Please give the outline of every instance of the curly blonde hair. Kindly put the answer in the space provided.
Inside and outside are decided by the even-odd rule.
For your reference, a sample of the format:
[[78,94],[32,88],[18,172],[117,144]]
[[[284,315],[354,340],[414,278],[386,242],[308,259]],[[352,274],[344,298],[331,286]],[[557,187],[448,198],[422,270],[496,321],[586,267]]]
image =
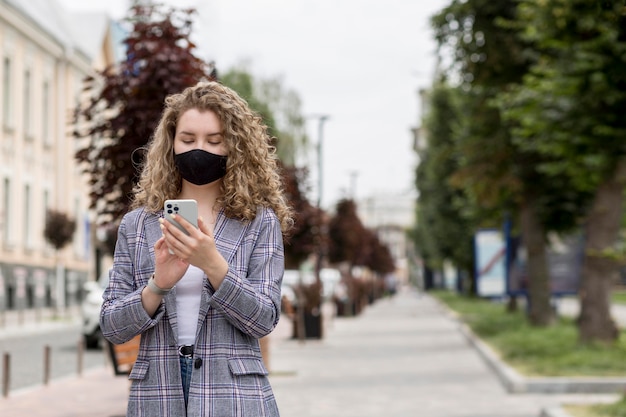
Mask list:
[[176,126],[182,114],[188,110],[213,111],[223,123],[224,139],[228,154],[226,172],[223,179],[221,196],[218,201],[227,217],[250,221],[255,217],[257,208],[261,206],[272,208],[280,221],[282,232],[287,232],[293,225],[292,212],[286,201],[275,148],[261,117],[249,108],[248,104],[233,90],[217,82],[201,82],[194,86],[187,88],[181,93],[168,96],[165,100],[165,109],[148,147],[138,184],[134,187],[133,209],[142,206],[153,213],[161,210],[166,199],[176,197],[182,190],[182,179],[174,163],[174,141]]

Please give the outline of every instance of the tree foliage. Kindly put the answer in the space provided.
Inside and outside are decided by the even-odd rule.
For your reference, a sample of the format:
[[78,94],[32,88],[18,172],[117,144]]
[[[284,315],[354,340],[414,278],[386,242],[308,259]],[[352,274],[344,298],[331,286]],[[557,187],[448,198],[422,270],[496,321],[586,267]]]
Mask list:
[[597,340],[612,341],[617,337],[617,329],[610,315],[609,296],[611,277],[617,273],[617,266],[608,254],[616,243],[622,216],[623,192],[626,181],[626,117],[626,6],[624,1],[545,0],[540,2],[527,0],[520,3],[518,22],[524,29],[523,38],[533,43],[538,59],[520,87],[504,95],[500,103],[506,117],[518,124],[513,131],[519,146],[545,156],[540,167],[542,172],[567,178],[570,191],[593,194],[593,200],[586,210],[584,219],[586,246],[580,295],[581,301],[581,315],[579,319],[580,339],[585,342]]
[[272,136],[276,137],[278,132],[274,115],[267,102],[259,98],[256,92],[256,81],[253,75],[245,68],[232,68],[220,76],[220,82],[236,91],[243,99],[247,101],[248,105],[262,117],[264,122],[268,128],[268,133]]
[[244,64],[229,70],[220,77],[221,82],[237,91],[247,101],[250,106],[262,116],[269,129],[270,134],[277,139],[277,154],[285,166],[296,166],[299,153],[306,149],[308,140],[305,130],[305,118],[302,114],[302,104],[299,95],[293,90],[286,88],[279,77],[265,78],[254,77]]
[[165,8],[161,5],[138,5],[132,7],[127,21],[132,26],[124,42],[126,49],[125,60],[99,71],[96,76],[86,78],[84,89],[88,100],[76,109],[74,135],[79,141],[76,158],[89,178],[91,207],[97,211],[99,224],[118,221],[129,208],[132,189],[137,179],[137,166],[141,164],[143,156],[141,152],[136,152],[144,147],[151,137],[162,112],[165,97],[170,94],[177,93],[201,80],[211,79],[211,70],[205,62],[194,55],[195,45],[190,39],[194,9]]
[[328,255],[330,263],[336,263],[347,262],[351,265],[354,265],[360,253],[362,243],[365,232],[365,228],[358,216],[356,203],[352,200],[348,199],[341,199],[336,206],[335,215],[330,219],[328,234],[330,243]]
[[[564,232],[580,226],[585,227],[586,249],[580,293],[582,308],[579,322],[581,341],[613,340],[618,333],[611,319],[608,302],[611,277],[616,271],[614,247],[623,216],[622,198],[626,177],[626,117],[626,3],[622,0],[591,2],[584,0],[524,0],[518,1],[454,0],[432,19],[441,50],[451,52],[452,64],[444,69],[447,79],[458,82],[461,94],[461,127],[454,134],[459,168],[449,178],[451,184],[464,190],[473,204],[498,211],[487,217],[497,221],[498,212],[516,214],[528,257],[527,262],[531,287],[531,315],[548,311],[549,296],[545,264],[545,237],[549,231]],[[424,177],[428,171],[426,165],[420,175]],[[546,307],[532,312],[539,304]]]
[[305,260],[312,254],[318,252],[319,248],[319,230],[324,217],[320,209],[312,205],[306,197],[308,172],[306,168],[297,168],[292,166],[283,168],[283,174],[285,193],[290,205],[293,209],[295,214],[294,222],[294,226],[287,237],[285,243],[285,260],[286,268],[294,269],[298,269],[301,263]]
[[350,266],[364,266],[377,273],[386,274],[395,270],[395,264],[389,248],[380,240],[374,231],[365,227],[358,216],[356,203],[350,199],[342,199],[337,203],[335,213],[330,220],[328,227],[329,250],[328,255],[329,261],[336,264],[345,263]]
[[449,86],[443,80],[434,84],[429,94],[429,111],[424,120],[424,127],[429,145],[418,151],[420,163],[416,171],[416,188],[420,191],[416,215],[417,221],[416,228],[413,232],[417,247],[426,265],[433,270],[441,270],[444,260],[448,259],[468,274],[472,274],[473,254],[472,248],[473,220],[476,216],[477,205],[470,202],[467,194],[460,188],[452,185],[451,178],[459,168],[461,156],[458,152],[456,144],[459,130],[462,125],[459,89]]
[[48,209],[46,213],[46,218],[44,230],[44,236],[47,242],[49,243],[57,250],[61,249],[71,242],[76,228],[76,221],[64,212]]
[[463,92],[461,99],[464,112],[456,143],[459,155],[459,168],[451,177],[452,184],[463,189],[488,218],[498,226],[508,214],[514,221],[514,230],[521,232],[527,255],[529,294],[532,300],[530,314],[531,323],[538,325],[550,324],[553,316],[550,300],[550,282],[546,253],[546,236],[551,231],[567,231],[576,227],[586,196],[571,190],[568,177],[540,169],[549,157],[531,148],[522,146],[514,140],[512,132],[517,123],[509,118],[502,118],[502,96],[520,84],[538,57],[533,53],[534,41],[520,36],[523,28],[517,19],[517,1],[458,0],[453,2],[433,19],[438,39],[442,48],[454,51],[453,66],[449,70],[452,76],[459,73]]
[[365,229],[362,244],[358,255],[355,261],[355,265],[364,266],[381,276],[394,272],[396,268],[395,263],[388,246],[384,244],[373,230],[369,229]]

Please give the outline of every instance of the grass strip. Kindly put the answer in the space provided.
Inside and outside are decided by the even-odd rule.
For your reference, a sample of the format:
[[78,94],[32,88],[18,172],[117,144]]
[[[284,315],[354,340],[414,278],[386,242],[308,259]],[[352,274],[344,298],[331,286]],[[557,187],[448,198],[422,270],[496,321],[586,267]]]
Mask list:
[[[626,332],[622,331],[618,340],[612,345],[608,346],[600,344],[582,345],[578,342],[578,331],[573,320],[569,318],[559,318],[553,327],[541,328],[530,326],[523,311],[507,312],[504,303],[478,298],[465,297],[449,291],[435,291],[431,293],[458,314],[474,333],[500,354],[502,359],[521,373],[530,376],[626,376]],[[626,417],[626,396],[613,404],[570,405],[563,408],[574,417]],[[626,292],[622,293],[613,293],[613,300],[622,297],[626,304]]]
[[608,404],[582,405],[570,405],[563,407],[567,412],[574,417],[626,417],[626,398],[623,397],[622,399],[614,403]]
[[523,311],[507,312],[504,303],[480,298],[463,296],[447,291],[433,291],[432,295],[436,297],[457,313],[476,335],[498,352],[503,360],[523,374],[529,376],[560,377],[593,376],[626,376],[626,331],[622,331],[618,340],[613,345],[595,344],[583,345],[578,342],[578,330],[572,318],[559,318],[553,326],[545,327],[534,327],[529,324]]

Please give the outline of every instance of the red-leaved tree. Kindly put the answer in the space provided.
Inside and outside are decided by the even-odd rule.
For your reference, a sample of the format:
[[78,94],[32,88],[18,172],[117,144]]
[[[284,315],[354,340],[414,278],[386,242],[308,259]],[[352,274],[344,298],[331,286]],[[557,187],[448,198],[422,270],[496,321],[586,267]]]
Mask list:
[[290,205],[294,212],[294,226],[285,240],[285,261],[287,269],[298,269],[301,263],[305,260],[312,254],[317,253],[319,249],[319,227],[323,217],[318,208],[312,205],[306,196],[308,171],[306,168],[298,168],[292,167],[283,167],[283,177],[285,193]]
[[126,49],[126,59],[103,70],[94,77],[88,77],[85,81],[84,90],[88,97],[87,101],[76,109],[74,117],[75,128],[74,136],[79,139],[79,148],[75,156],[89,177],[91,207],[97,211],[99,224],[116,223],[128,209],[132,190],[138,174],[137,166],[142,163],[143,155],[138,150],[145,146],[151,137],[162,112],[165,97],[170,94],[177,93],[201,80],[216,78],[212,68],[194,54],[195,45],[190,39],[194,9],[178,9],[161,5],[136,5],[131,8],[127,20],[132,26],[124,42]]

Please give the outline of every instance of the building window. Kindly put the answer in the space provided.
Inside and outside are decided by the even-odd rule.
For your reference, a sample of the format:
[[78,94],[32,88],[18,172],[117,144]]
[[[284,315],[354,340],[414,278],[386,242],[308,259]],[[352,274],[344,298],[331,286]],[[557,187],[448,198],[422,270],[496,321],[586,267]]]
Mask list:
[[23,128],[24,134],[26,139],[32,139],[33,134],[32,119],[32,99],[31,101],[32,93],[32,79],[31,72],[28,68],[24,73],[24,87],[23,94],[24,92],[23,103]]
[[44,220],[47,215],[47,211],[49,207],[49,192],[48,190],[44,190],[43,197]]
[[12,128],[12,99],[11,95],[12,77],[11,78],[12,66],[11,59],[8,57],[4,57],[3,66],[3,85],[2,83],[3,90],[2,95],[3,93],[3,126],[8,129]]
[[24,206],[23,211],[24,215],[23,219],[24,223],[24,243],[26,249],[32,249],[33,247],[32,225],[31,212],[31,189],[30,185],[26,184],[24,188]]
[[10,246],[12,242],[11,229],[11,224],[12,216],[10,204],[11,198],[11,183],[9,178],[5,178],[4,181],[3,204],[2,217],[2,222],[3,238],[5,246]]
[[42,95],[42,124],[41,122],[42,130],[42,138],[44,146],[51,146],[50,133],[50,84],[47,80],[43,82]]
[[[48,217],[48,211],[50,207],[50,193],[48,189],[43,190],[43,203],[42,207],[43,213],[42,217],[44,226],[44,229],[47,225]],[[53,249],[52,245],[44,238],[45,246],[44,244],[46,254],[50,253]]]

